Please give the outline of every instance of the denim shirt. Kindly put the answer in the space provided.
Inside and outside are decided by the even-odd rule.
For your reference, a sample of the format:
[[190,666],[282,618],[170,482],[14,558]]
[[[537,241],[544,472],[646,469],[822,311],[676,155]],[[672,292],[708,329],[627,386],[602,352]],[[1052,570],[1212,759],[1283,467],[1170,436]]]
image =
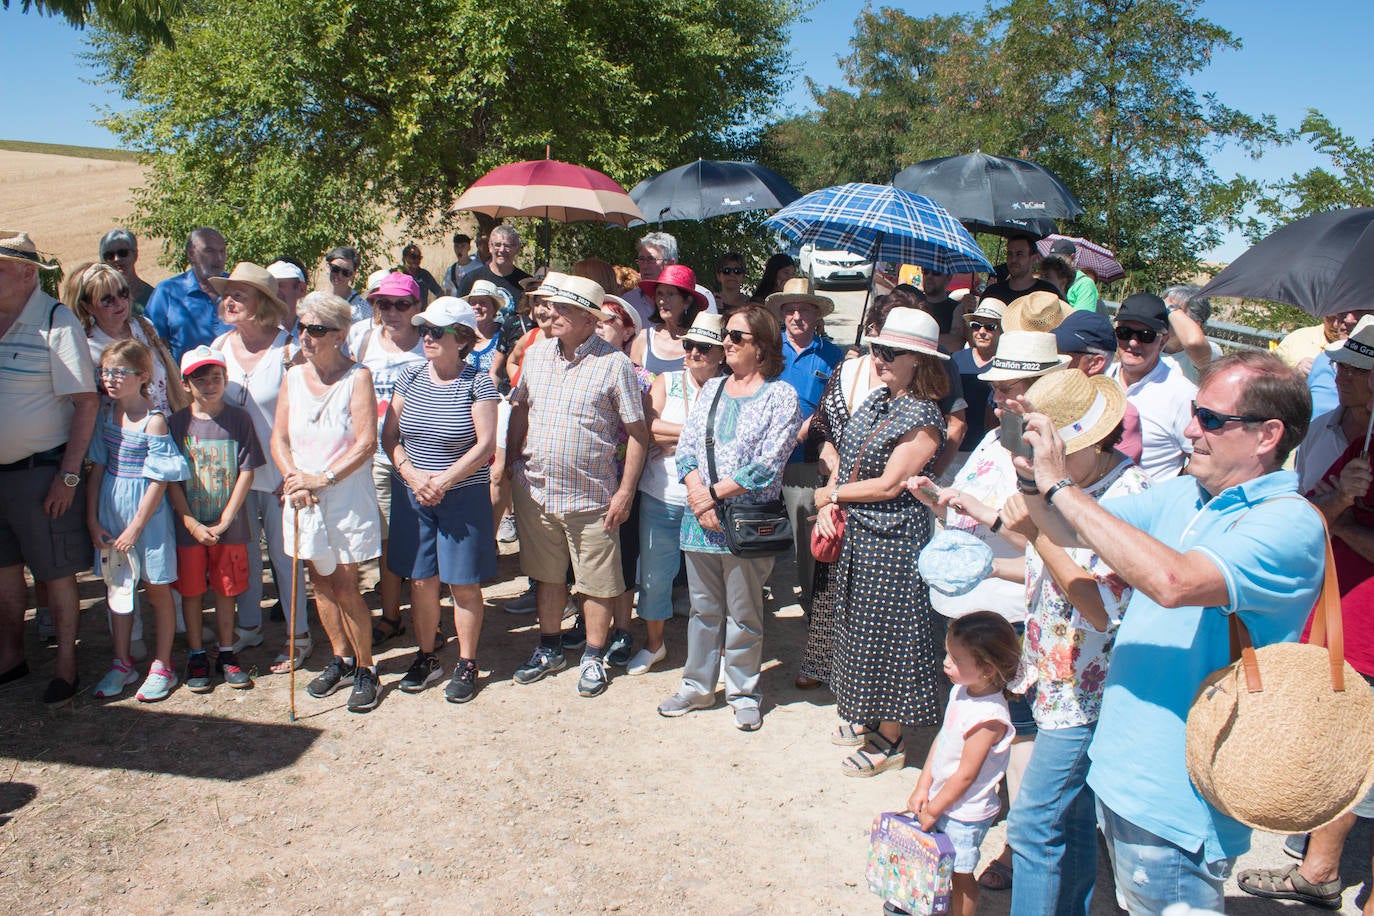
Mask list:
[[230,328],[220,320],[216,300],[202,289],[193,269],[187,271],[158,284],[149,300],[145,315],[169,347],[175,360],[179,363],[184,352],[202,345],[208,345]]

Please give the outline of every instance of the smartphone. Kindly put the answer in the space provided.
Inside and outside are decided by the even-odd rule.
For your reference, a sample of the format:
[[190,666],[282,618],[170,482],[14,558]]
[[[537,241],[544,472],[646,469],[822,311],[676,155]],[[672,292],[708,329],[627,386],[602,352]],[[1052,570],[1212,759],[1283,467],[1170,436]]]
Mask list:
[[1000,416],[999,442],[1009,453],[1030,459],[1033,451],[1024,439],[1024,418],[1020,415],[1005,409]]
[[940,493],[939,489],[932,485],[929,484],[918,487],[918,490],[924,495],[933,501],[938,501]]

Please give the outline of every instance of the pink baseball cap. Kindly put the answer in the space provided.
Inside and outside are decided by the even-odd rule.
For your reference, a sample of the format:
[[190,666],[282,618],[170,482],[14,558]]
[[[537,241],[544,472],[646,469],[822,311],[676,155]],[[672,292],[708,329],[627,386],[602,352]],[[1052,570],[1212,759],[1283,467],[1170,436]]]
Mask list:
[[418,302],[421,297],[420,290],[415,280],[409,275],[403,272],[397,271],[386,275],[376,289],[368,293],[367,297],[369,301],[377,296],[396,297],[408,297]]

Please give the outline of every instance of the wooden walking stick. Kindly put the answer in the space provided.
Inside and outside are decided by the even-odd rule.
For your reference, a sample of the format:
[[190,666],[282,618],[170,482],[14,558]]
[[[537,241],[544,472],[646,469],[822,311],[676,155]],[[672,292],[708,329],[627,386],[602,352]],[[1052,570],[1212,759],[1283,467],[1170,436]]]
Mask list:
[[300,574],[299,543],[299,508],[293,506],[293,554],[291,578],[289,620],[288,654],[289,676],[289,722],[295,723],[296,717],[295,674],[296,666],[295,661],[296,613],[298,594],[298,583]]

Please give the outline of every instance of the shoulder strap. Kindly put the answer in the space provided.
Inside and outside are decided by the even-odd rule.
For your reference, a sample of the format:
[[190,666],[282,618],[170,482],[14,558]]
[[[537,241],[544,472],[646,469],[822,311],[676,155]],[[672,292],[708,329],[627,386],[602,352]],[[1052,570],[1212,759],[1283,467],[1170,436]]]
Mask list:
[[843,483],[847,483],[854,482],[855,475],[859,473],[860,465],[863,455],[867,447],[878,433],[892,423],[897,418],[894,416],[889,416],[884,422],[875,425],[863,442],[860,446],[855,458],[850,474]]
[[374,332],[374,328],[368,328],[359,344],[358,352],[354,357],[355,363],[361,363],[365,356]]
[[719,403],[723,394],[725,382],[722,380],[712,400],[707,419],[706,433],[704,441],[708,467],[708,472],[711,478],[711,484],[718,482],[718,477],[714,449],[715,440],[714,435],[715,420]]
[[59,307],[63,304],[55,301],[50,309],[47,323],[48,331],[51,332],[53,328],[55,314]]

